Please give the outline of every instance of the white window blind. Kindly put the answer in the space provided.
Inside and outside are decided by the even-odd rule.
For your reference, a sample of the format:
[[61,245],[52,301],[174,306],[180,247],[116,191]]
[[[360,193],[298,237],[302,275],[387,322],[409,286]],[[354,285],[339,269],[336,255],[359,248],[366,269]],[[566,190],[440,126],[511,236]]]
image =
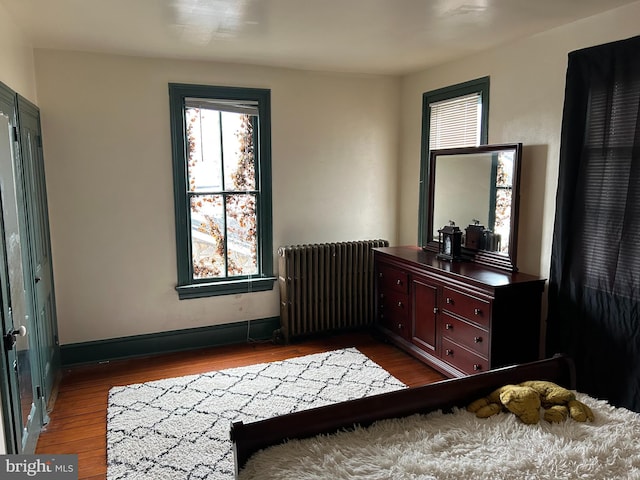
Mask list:
[[476,146],[480,145],[480,134],[482,102],[480,93],[466,95],[429,104],[430,114],[429,150],[448,148]]
[[211,99],[203,98],[185,98],[185,107],[206,109],[252,115],[258,116],[258,101],[245,100],[243,101],[237,100]]

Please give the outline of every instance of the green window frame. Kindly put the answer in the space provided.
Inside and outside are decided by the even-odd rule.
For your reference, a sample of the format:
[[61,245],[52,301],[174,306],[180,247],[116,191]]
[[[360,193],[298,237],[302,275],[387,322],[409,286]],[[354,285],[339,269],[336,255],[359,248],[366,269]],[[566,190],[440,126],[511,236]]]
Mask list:
[[[173,168],[177,261],[177,291],[180,299],[184,299],[272,290],[276,279],[273,273],[271,159],[270,91],[265,89],[169,83],[169,91]],[[249,191],[228,191],[224,189],[206,194],[210,196],[216,195],[224,199],[221,203],[224,217],[222,258],[225,266],[224,273],[218,276],[199,277],[194,271],[192,256],[192,198],[203,193],[196,193],[190,188],[189,167],[189,142],[187,122],[187,107],[200,101],[206,103],[251,105],[257,113],[252,121],[253,134],[255,186]],[[227,197],[249,195],[255,198],[256,239],[255,250],[257,272],[249,274],[230,275],[227,268],[229,253],[227,248],[228,232],[226,220],[228,207]]]
[[420,169],[419,211],[418,226],[418,245],[424,245],[426,234],[426,213],[429,207],[428,202],[428,184],[429,174],[431,113],[432,113],[431,105],[435,103],[455,99],[474,94],[478,94],[481,105],[479,127],[480,127],[479,144],[483,145],[488,143],[488,128],[489,94],[490,81],[488,76],[423,93],[422,110],[421,160]]

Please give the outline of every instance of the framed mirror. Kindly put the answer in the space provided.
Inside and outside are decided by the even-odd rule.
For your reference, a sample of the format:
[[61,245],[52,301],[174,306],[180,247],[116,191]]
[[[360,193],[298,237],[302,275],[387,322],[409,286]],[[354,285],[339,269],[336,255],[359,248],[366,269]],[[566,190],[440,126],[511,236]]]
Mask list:
[[430,152],[428,176],[428,197],[422,249],[438,251],[438,230],[453,223],[463,231],[463,257],[467,260],[511,271],[516,271],[519,194],[519,180],[522,150],[522,144],[483,145],[475,147],[434,150]]

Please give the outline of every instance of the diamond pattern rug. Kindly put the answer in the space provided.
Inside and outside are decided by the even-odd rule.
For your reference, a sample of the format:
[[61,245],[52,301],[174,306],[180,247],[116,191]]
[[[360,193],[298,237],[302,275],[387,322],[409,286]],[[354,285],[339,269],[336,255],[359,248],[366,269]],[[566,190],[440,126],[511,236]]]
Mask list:
[[239,420],[248,422],[338,402],[405,388],[404,384],[353,347],[280,361],[119,387],[110,389],[107,419],[107,480],[128,480],[233,479],[234,469],[232,448],[229,436],[231,422]]

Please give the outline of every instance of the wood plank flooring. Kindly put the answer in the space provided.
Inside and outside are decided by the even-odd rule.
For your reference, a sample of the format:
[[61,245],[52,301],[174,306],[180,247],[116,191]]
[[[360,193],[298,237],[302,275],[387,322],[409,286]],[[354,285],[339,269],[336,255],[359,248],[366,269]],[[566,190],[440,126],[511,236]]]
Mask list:
[[113,386],[144,382],[285,359],[340,348],[355,347],[407,385],[416,386],[445,379],[440,373],[421,363],[395,347],[378,340],[368,333],[354,333],[338,336],[315,339],[288,345],[275,345],[269,342],[217,347],[151,357],[118,361],[95,365],[74,367],[66,370],[61,381],[55,406],[50,414],[50,422],[41,433],[35,453],[58,454],[79,454],[79,480],[102,480],[106,478],[106,420],[108,392]]

